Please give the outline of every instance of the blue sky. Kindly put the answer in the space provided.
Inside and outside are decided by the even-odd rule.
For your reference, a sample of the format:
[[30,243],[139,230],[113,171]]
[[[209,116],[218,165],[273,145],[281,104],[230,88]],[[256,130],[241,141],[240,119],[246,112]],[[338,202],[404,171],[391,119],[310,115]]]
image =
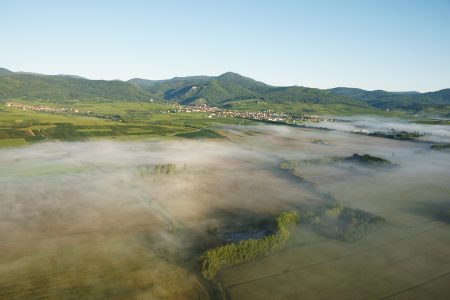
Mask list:
[[158,79],[201,74],[214,75],[232,71],[275,85],[297,85],[321,88],[347,86],[371,89],[431,91],[450,87],[450,0],[397,1],[303,1],[275,0],[173,1],[20,1],[0,0],[0,66],[16,71],[22,70],[50,74],[75,74],[94,79],[129,79],[135,77]]

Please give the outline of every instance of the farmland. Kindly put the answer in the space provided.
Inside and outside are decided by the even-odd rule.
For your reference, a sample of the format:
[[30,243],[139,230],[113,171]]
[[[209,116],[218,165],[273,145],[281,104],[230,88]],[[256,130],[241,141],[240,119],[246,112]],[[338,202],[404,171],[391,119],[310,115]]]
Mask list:
[[450,0],[428,1],[89,1],[0,1],[0,152],[0,300],[412,300],[450,300]]
[[[212,119],[201,113],[167,113],[170,107],[159,104],[133,104],[125,114],[123,104],[79,103],[72,106],[80,111],[95,111],[95,116],[25,111],[3,107],[2,134],[24,134],[22,145],[16,144],[20,137],[3,137],[0,161],[0,186],[2,190],[0,221],[0,293],[3,298],[26,299],[32,298],[101,299],[289,299],[358,298],[377,299],[442,298],[448,293],[450,242],[447,215],[450,208],[448,179],[448,151],[435,151],[430,145],[448,143],[441,130],[420,140],[399,140],[341,131],[265,124],[234,118]],[[288,229],[278,226],[275,220],[286,211],[298,216],[298,222],[289,222]],[[211,254],[209,263],[219,263],[218,269],[202,268],[206,252]],[[41,132],[46,139],[31,138],[30,130],[37,137]]]
[[[47,140],[71,141],[108,138],[125,139],[148,138],[169,138],[178,136],[182,137],[203,138],[221,137],[217,133],[204,129],[216,123],[234,123],[245,124],[251,121],[232,118],[223,118],[215,120],[208,119],[206,113],[169,113],[174,108],[168,104],[138,103],[123,103],[119,102],[109,103],[87,102],[77,102],[73,103],[67,103],[63,106],[79,112],[55,113],[24,110],[12,107],[6,107],[3,103],[0,112],[0,147],[17,146]],[[48,107],[63,107],[46,101],[33,101],[29,104],[38,105],[44,105]],[[27,103],[25,100],[20,103]]]

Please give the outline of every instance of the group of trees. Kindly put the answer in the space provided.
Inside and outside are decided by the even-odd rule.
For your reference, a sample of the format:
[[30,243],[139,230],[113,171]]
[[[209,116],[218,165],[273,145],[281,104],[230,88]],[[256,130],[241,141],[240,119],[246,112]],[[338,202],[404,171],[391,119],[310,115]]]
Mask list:
[[371,133],[368,134],[368,135],[377,137],[381,137],[399,140],[410,140],[418,138],[424,135],[416,131],[414,132],[413,132],[390,130],[391,131],[383,132],[379,131]]
[[379,166],[383,166],[392,165],[392,163],[388,160],[378,157],[367,154],[359,155],[358,153],[354,153],[353,155],[344,159],[342,159],[342,161],[347,162],[351,162],[368,165]]
[[325,236],[348,242],[354,241],[361,238],[380,226],[386,221],[383,218],[361,210],[344,207],[338,202],[334,204],[325,206],[312,211],[308,211],[301,215],[302,222],[311,225],[312,229]]
[[241,241],[238,243],[230,243],[205,251],[201,257],[202,265],[202,272],[205,277],[209,279],[212,279],[220,269],[227,265],[235,264],[247,261],[267,254],[281,247],[290,237],[288,226],[297,223],[299,218],[298,215],[295,211],[282,212],[276,219],[276,229],[274,233],[261,239],[250,239]]
[[160,164],[150,165],[140,166],[139,169],[140,175],[143,177],[151,175],[162,175],[167,174],[165,175],[175,174],[176,172],[176,164],[172,163],[167,163],[165,164]]
[[303,211],[300,216],[302,223],[309,225],[312,229],[320,234],[330,238],[341,240],[347,242],[351,242],[361,238],[374,230],[386,222],[383,218],[361,210],[342,206],[331,194],[321,192],[317,190],[315,184],[308,181],[301,177],[295,170],[302,164],[314,164],[344,162],[354,162],[369,166],[396,166],[387,160],[367,154],[361,155],[355,154],[347,158],[331,157],[299,161],[287,160],[280,161],[279,168],[287,171],[312,188],[322,195],[323,198],[331,202],[330,204],[318,207],[312,210]]
[[449,150],[450,148],[450,143],[444,143],[440,144],[435,144],[431,146],[431,149],[434,150]]

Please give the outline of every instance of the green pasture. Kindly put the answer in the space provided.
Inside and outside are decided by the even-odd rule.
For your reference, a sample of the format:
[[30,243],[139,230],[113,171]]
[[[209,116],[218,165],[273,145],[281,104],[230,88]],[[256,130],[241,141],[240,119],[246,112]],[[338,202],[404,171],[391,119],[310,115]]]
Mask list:
[[251,123],[251,121],[233,118],[227,118],[209,119],[207,113],[178,113],[170,112],[175,108],[167,104],[131,102],[116,102],[112,103],[96,102],[81,102],[73,101],[66,103],[62,106],[58,106],[48,101],[40,100],[23,101],[19,103],[34,105],[44,105],[54,107],[62,107],[76,109],[80,113],[53,113],[29,111],[3,106],[0,112],[0,147],[18,146],[48,140],[72,141],[105,138],[132,139],[137,138],[217,138],[221,136],[209,127],[219,123],[236,124]]

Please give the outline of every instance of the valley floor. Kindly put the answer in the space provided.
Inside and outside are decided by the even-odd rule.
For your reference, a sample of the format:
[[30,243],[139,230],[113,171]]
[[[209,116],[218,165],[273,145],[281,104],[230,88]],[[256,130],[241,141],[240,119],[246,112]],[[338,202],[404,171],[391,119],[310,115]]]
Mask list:
[[[24,111],[4,107],[0,112],[0,141],[5,147],[0,152],[0,299],[212,299],[445,299],[450,292],[450,230],[448,217],[450,210],[450,160],[448,150],[435,151],[429,146],[435,143],[449,143],[446,128],[437,127],[433,135],[417,140],[398,140],[352,133],[340,128],[332,130],[264,124],[234,118],[213,120],[201,113],[169,114],[164,106],[127,106],[126,114],[120,105],[96,104],[97,117]],[[266,256],[222,268],[213,280],[208,280],[201,275],[200,258],[204,251],[233,241],[223,237],[260,235],[272,228],[274,218],[284,211],[295,211],[301,216],[298,224],[290,228],[290,239],[282,248]],[[378,166],[347,159],[355,154],[367,154],[389,164]],[[38,142],[39,133],[45,136],[45,142]],[[95,109],[78,106],[79,111]],[[27,147],[13,147],[30,143]]]

